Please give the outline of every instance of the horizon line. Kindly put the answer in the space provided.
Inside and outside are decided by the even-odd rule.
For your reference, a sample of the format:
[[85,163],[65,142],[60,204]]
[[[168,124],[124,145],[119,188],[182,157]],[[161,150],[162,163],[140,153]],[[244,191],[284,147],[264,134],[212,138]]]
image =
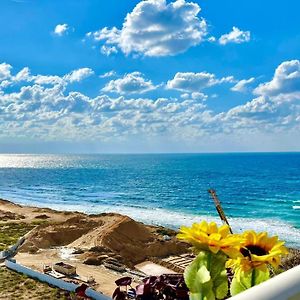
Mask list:
[[0,155],[158,155],[187,154],[296,154],[300,153],[300,150],[296,151],[222,151],[200,152],[0,152]]

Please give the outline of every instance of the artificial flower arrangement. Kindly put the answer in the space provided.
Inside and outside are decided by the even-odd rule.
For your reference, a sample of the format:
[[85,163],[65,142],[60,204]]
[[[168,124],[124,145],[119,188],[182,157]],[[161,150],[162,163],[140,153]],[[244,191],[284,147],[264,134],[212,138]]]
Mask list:
[[[229,296],[233,296],[270,278],[270,266],[275,269],[279,267],[282,256],[288,253],[283,241],[278,240],[277,236],[271,237],[265,232],[257,233],[253,231],[246,231],[241,234],[232,234],[228,225],[223,225],[219,227],[214,222],[208,223],[203,220],[200,224],[195,223],[190,227],[181,227],[180,232],[177,236],[178,239],[185,241],[191,244],[196,255],[195,259],[186,269],[184,273],[185,282],[190,291],[190,300],[208,300],[223,299]],[[233,277],[229,288],[228,272],[233,271]]]

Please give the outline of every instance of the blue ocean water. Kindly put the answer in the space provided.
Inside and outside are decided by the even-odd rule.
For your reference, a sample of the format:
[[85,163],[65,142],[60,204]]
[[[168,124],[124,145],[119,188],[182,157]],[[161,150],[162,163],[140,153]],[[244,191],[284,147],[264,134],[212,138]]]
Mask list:
[[219,221],[214,205],[207,191],[210,187],[216,189],[226,214],[235,232],[252,228],[259,231],[267,231],[273,234],[277,234],[291,246],[300,247],[300,153],[245,153],[243,154],[166,154],[132,155],[16,155],[6,154],[0,155],[0,198],[11,200],[18,203],[62,209],[83,211],[89,213],[107,212],[111,211],[126,214],[136,219],[149,224],[156,224],[177,228],[183,224],[187,225],[203,219]]

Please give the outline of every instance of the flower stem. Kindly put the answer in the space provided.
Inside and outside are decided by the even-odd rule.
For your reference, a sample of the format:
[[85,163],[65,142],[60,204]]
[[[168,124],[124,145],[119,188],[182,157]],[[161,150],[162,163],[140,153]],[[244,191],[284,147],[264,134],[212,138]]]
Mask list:
[[256,284],[255,285],[256,277],[256,270],[255,267],[252,271],[251,282],[251,287],[255,286]]
[[211,263],[212,253],[210,252],[208,252],[207,257],[207,269],[210,273]]

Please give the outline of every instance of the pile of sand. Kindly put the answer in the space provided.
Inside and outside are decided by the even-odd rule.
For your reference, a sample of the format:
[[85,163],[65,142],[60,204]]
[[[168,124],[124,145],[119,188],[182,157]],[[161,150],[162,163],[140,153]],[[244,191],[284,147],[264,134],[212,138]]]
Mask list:
[[40,225],[30,233],[22,247],[21,246],[20,251],[25,252],[36,252],[39,248],[46,249],[58,246],[64,246],[69,244],[82,236],[87,233],[99,224],[98,223],[83,217],[79,216],[75,216],[63,222],[54,224],[44,225]]
[[[129,217],[114,213],[107,213],[96,215],[88,215],[77,212],[61,212],[46,208],[40,208],[18,205],[5,200],[0,200],[0,216],[5,217],[10,220],[14,219],[17,223],[19,218],[24,222],[35,222],[38,220],[44,220],[45,224],[40,225],[30,232],[19,251],[26,252],[35,253],[40,249],[48,249],[52,247],[68,246],[77,249],[82,255],[82,259],[87,260],[90,256],[92,261],[99,261],[103,259],[103,255],[108,255],[111,257],[116,257],[130,267],[151,257],[164,257],[169,255],[185,253],[187,249],[187,245],[177,241],[171,230],[150,226],[135,221]],[[162,237],[165,235],[172,235],[167,241]]]
[[162,257],[173,254],[178,254],[186,252],[186,245],[177,241],[175,237],[167,241],[163,240],[162,235],[158,234],[153,228],[135,221],[129,217],[117,214],[100,214],[102,215],[84,216],[78,216],[72,217],[63,222],[49,225],[41,225],[34,230],[26,240],[20,251],[27,252],[34,252],[41,248],[46,249],[57,246],[67,246],[78,249],[83,251],[82,259],[95,258],[103,254],[118,255],[125,264],[131,266],[137,263],[141,262],[150,257]]

